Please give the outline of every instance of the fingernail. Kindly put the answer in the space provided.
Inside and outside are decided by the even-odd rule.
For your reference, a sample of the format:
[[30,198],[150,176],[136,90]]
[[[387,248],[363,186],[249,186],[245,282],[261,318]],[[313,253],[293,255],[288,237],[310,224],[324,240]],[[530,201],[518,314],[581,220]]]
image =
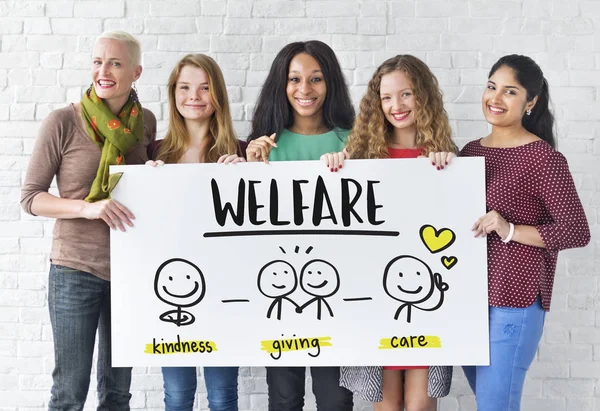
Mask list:
[[342,167],[342,165],[340,165],[339,168],[340,170]]
[[444,169],[444,166],[442,164],[441,169]]
[[335,168],[335,172],[339,171],[338,170],[338,168]]
[[445,164],[448,165],[448,161],[446,161]]
[[435,168],[438,170],[440,170],[440,167],[438,166]]
[[335,170],[332,168],[330,168],[330,171],[333,172]]
[[435,166],[435,163],[434,162],[430,163],[434,166]]

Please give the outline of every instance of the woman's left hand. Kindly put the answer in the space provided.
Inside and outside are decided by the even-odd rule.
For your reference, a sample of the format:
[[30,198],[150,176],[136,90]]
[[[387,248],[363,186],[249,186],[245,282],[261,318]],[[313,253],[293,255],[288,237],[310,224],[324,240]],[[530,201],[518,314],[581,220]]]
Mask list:
[[343,167],[344,160],[349,158],[349,154],[344,147],[343,151],[323,154],[319,159],[324,162],[327,168],[329,168],[331,172],[336,172]]
[[489,233],[495,232],[499,235],[501,239],[505,239],[508,236],[510,228],[509,223],[496,211],[494,210],[489,212],[477,220],[473,226],[471,230],[475,232],[475,237],[481,236],[486,237]]
[[444,169],[445,166],[449,165],[451,160],[457,156],[451,152],[431,152],[428,157],[434,167],[435,166],[438,170]]
[[246,161],[243,157],[238,156],[237,154],[233,154],[229,155],[230,154],[224,154],[226,155],[222,155],[218,160],[217,163],[228,164],[234,164],[243,162],[247,162]]

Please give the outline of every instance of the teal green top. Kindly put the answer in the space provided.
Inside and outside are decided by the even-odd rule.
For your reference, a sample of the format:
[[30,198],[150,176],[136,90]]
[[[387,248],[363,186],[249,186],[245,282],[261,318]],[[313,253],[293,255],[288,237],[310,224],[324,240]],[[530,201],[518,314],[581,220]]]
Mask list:
[[321,155],[331,152],[339,152],[345,147],[349,131],[345,129],[337,128],[323,134],[313,135],[308,135],[296,134],[285,128],[281,133],[277,141],[277,146],[272,149],[269,155],[269,161],[289,161],[312,160],[319,160]]

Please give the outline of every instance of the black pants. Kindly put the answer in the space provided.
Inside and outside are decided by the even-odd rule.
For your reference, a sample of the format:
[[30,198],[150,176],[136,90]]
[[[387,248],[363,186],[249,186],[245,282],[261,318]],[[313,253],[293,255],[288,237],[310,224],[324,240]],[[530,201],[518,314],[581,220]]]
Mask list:
[[[305,386],[305,367],[267,367],[267,375],[269,411],[302,411],[304,406]],[[339,386],[340,367],[310,367],[312,379],[312,388],[315,396],[318,411],[353,411],[353,394],[348,390]]]

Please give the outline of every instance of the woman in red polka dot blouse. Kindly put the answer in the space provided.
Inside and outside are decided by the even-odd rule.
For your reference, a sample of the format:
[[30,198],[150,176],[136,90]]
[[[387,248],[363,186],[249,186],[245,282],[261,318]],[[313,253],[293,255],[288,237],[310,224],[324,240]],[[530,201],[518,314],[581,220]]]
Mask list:
[[492,68],[482,98],[482,108],[487,121],[492,125],[492,131],[487,137],[468,143],[461,152],[461,156],[484,156],[486,164],[487,213],[475,222],[473,229],[475,236],[488,236],[488,263],[490,342],[490,366],[462,367],[476,396],[478,411],[518,411],[526,373],[533,359],[542,335],[545,312],[549,311],[558,251],[564,249],[585,246],[590,240],[589,227],[564,156],[554,149],[553,116],[549,109],[548,84],[539,66],[529,57],[517,55],[503,56]]

